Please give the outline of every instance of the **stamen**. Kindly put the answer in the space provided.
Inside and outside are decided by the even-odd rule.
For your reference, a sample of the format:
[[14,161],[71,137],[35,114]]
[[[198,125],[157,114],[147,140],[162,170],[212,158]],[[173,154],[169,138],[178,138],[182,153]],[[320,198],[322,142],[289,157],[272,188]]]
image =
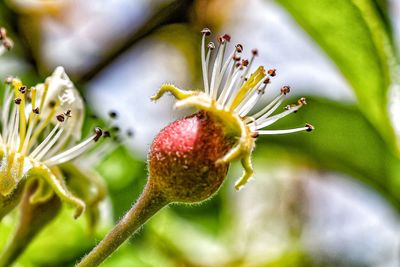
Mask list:
[[61,122],[58,122],[53,128],[52,130],[42,142],[36,147],[32,153],[30,153],[30,157],[35,158],[51,139],[54,136],[61,124]]
[[27,90],[25,86],[22,86],[18,89],[20,93],[19,96],[21,100],[19,106],[19,130],[20,144],[18,150],[19,152],[22,147],[25,138],[26,132],[26,126],[25,107],[25,96],[26,90]]
[[234,63],[231,68],[230,74],[228,76],[223,89],[217,100],[221,105],[225,105],[225,104],[231,93],[232,89],[234,86],[239,74],[240,74],[240,68],[236,67]]
[[59,129],[57,133],[51,140],[42,150],[36,157],[35,160],[40,161],[56,142],[57,142],[64,130],[64,125],[65,125],[64,123],[60,129]]
[[220,72],[217,76],[217,81],[215,85],[216,91],[215,89],[213,99],[217,99],[217,94],[219,90],[218,90],[220,86],[222,80],[230,63],[232,63],[233,67],[235,64],[235,59],[234,61],[236,51],[234,50],[229,56],[225,62]]
[[260,99],[263,95],[265,91],[267,85],[265,83],[261,89],[259,87],[258,89],[253,91],[253,93],[248,95],[242,102],[241,104],[237,109],[239,108],[239,112],[238,112],[240,116],[246,116],[256,104]]
[[9,130],[8,125],[9,127],[9,119],[10,107],[12,100],[13,95],[11,93],[10,85],[12,82],[11,80],[11,83],[8,83],[6,89],[4,96],[2,111],[2,127],[3,127],[2,131],[2,135],[5,140],[7,140]]
[[227,40],[223,38],[225,37],[220,35],[219,40],[220,44],[218,48],[217,56],[214,62],[214,67],[212,73],[210,91],[210,96],[214,99],[216,100],[217,93],[218,91],[218,87],[216,87],[217,77],[220,72],[222,63],[224,57]]
[[271,135],[282,134],[286,134],[298,132],[305,131],[310,132],[314,130],[314,128],[311,124],[307,124],[303,127],[291,129],[281,130],[261,130],[257,132],[258,134],[263,135]]
[[258,123],[257,128],[258,129],[260,129],[270,125],[274,123],[280,119],[290,114],[295,112],[300,109],[303,105],[298,105],[296,106],[289,108],[291,109],[286,110],[283,112],[268,118],[261,118],[256,121]]
[[90,148],[90,146],[99,140],[103,133],[101,129],[100,128],[96,128],[95,130],[95,134],[84,141],[65,151],[59,154],[52,157],[44,162],[46,165],[50,166],[60,164],[65,162],[71,160]]
[[[208,70],[207,66],[208,66],[205,54],[205,38],[211,34],[211,32],[208,28],[204,28],[202,31],[203,36],[202,37],[201,53],[202,65],[203,80],[205,93],[207,94],[209,93],[208,78]],[[211,49],[208,50],[207,59],[209,59]]]
[[[59,100],[56,102],[50,102],[50,107],[52,107],[52,108],[49,114],[46,119],[39,124],[33,134],[28,144],[28,149],[30,147],[40,134],[48,125],[51,121],[52,117],[53,119],[57,110],[60,105],[60,101]],[[40,116],[36,116],[34,121],[35,125],[38,121]],[[43,106],[43,103],[41,103],[41,106]],[[42,110],[42,108],[39,109]]]

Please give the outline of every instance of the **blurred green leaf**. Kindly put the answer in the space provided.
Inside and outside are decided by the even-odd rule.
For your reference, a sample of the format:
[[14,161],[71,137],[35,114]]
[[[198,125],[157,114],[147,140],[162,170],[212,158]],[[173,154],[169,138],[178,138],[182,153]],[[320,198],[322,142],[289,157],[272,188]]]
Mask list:
[[339,171],[359,179],[379,192],[387,199],[400,211],[400,172],[396,171],[394,166],[400,166],[399,159],[395,157],[377,131],[356,107],[322,99],[308,99],[308,105],[295,114],[278,123],[273,127],[282,129],[300,126],[298,122],[312,122],[316,130],[310,133],[297,133],[290,136],[271,136],[259,138],[255,156],[261,156],[278,147],[285,149],[289,153],[296,153],[313,161],[319,168]]
[[118,221],[132,205],[138,197],[142,190],[147,180],[147,176],[146,163],[141,160],[134,159],[130,153],[122,146],[117,149],[99,165],[98,170],[102,175],[106,182],[113,208],[113,216],[115,221]]
[[391,82],[391,66],[394,62],[394,58],[387,26],[382,18],[382,0],[379,5],[371,0],[310,0],[306,1],[296,0],[277,0],[282,6],[286,8],[297,21],[314,39],[336,64],[355,91],[362,111],[389,143],[394,144],[395,140],[393,131],[387,113],[387,91]]

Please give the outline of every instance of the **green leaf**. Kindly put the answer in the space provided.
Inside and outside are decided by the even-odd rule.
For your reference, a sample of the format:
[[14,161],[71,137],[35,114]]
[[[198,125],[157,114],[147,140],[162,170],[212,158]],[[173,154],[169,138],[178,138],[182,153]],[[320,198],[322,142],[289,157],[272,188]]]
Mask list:
[[282,6],[286,8],[297,21],[314,39],[335,63],[354,90],[357,97],[362,111],[389,143],[395,144],[395,138],[387,112],[387,94],[391,81],[391,73],[394,60],[393,52],[389,35],[389,30],[382,17],[382,4],[378,5],[371,0],[277,0]]
[[395,166],[400,166],[400,161],[390,150],[377,131],[356,107],[337,103],[332,101],[320,99],[307,99],[309,104],[298,112],[275,124],[274,128],[284,129],[299,126],[304,122],[311,122],[315,127],[315,131],[308,133],[302,132],[284,136],[272,136],[260,137],[257,142],[257,147],[255,151],[255,157],[274,153],[278,150],[283,150],[287,153],[296,154],[311,160],[317,168],[332,170],[344,173],[356,178],[378,191],[400,211],[400,174]]

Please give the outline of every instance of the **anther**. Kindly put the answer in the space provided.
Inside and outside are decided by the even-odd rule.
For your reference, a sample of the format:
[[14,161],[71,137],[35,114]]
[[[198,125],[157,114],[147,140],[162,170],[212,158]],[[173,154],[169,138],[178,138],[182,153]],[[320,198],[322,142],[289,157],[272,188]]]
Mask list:
[[64,111],[65,116],[70,117],[71,117],[71,111],[69,108],[65,113]]
[[249,65],[249,61],[247,59],[243,59],[241,64],[246,67],[247,66]]
[[57,120],[60,122],[64,122],[65,120],[65,118],[63,114],[60,114],[56,116]]
[[10,76],[5,79],[5,83],[9,85],[12,84],[14,78],[11,76]]
[[97,142],[99,140],[103,133],[102,129],[98,127],[96,127],[94,131],[96,135],[94,138],[94,141]]
[[39,108],[37,107],[32,110],[33,113],[38,115],[39,113]]
[[50,101],[49,103],[49,107],[52,108],[54,108],[56,106],[56,102],[54,101]]
[[111,111],[107,114],[111,117],[109,118],[112,118],[114,119],[118,117],[118,113],[115,111]]
[[268,76],[264,81],[263,83],[265,84],[269,84],[270,83],[270,79]]
[[18,105],[20,104],[22,100],[20,99],[22,98],[16,98],[15,100],[14,98],[14,103]]
[[272,77],[276,76],[276,69],[269,69],[268,71],[268,75],[270,75]]
[[284,108],[284,110],[290,110],[292,106],[290,105],[286,105]]
[[20,93],[25,94],[26,92],[26,86],[20,86],[22,87],[18,87],[20,88],[18,89]]
[[281,93],[285,95],[289,93],[290,91],[290,86],[283,86],[281,89]]
[[236,52],[241,53],[243,50],[243,45],[239,44],[238,44],[234,47],[236,47]]
[[234,56],[232,57],[234,61],[238,62],[239,60],[240,62],[241,57],[236,55],[232,55]]
[[232,37],[228,34],[225,34],[221,37],[228,42],[230,42],[231,38]]
[[206,28],[205,28],[200,32],[204,35],[207,36],[211,35],[211,33],[210,29]]
[[249,135],[253,138],[258,138],[259,137],[259,133],[257,132],[253,132]]
[[258,56],[258,49],[252,49],[251,52],[253,56]]
[[315,129],[314,126],[308,123],[306,123],[305,127],[307,128],[306,131],[309,132],[313,131]]
[[132,129],[128,129],[126,133],[128,137],[132,137],[134,133]]
[[306,105],[307,103],[305,98],[303,97],[299,99],[298,102],[299,105]]
[[208,48],[211,50],[215,49],[215,44],[213,42],[209,42],[208,44]]
[[112,136],[111,135],[109,131],[104,131],[103,136],[104,138],[108,138]]

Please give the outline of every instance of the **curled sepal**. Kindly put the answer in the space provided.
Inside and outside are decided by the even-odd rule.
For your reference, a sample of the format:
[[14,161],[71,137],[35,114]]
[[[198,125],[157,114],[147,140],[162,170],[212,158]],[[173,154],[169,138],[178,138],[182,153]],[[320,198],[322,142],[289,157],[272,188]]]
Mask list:
[[24,180],[20,182],[12,193],[6,196],[2,196],[0,193],[0,222],[5,215],[6,215],[16,207],[20,201],[23,191],[25,184],[25,180]]
[[27,176],[28,179],[42,179],[48,183],[55,193],[62,201],[75,207],[75,211],[74,218],[78,218],[85,210],[85,203],[80,199],[74,196],[69,190],[66,185],[62,175],[58,167],[53,167],[51,170],[44,165],[40,164],[33,167],[28,171]]
[[176,99],[180,100],[185,99],[191,96],[198,94],[200,92],[192,91],[182,90],[178,88],[171,84],[165,84],[160,87],[156,94],[151,97],[151,100],[157,100],[163,96],[164,94],[168,92],[172,94]]
[[68,177],[67,182],[68,187],[80,197],[86,204],[86,213],[88,221],[88,228],[92,234],[97,225],[99,218],[99,203],[106,198],[107,191],[106,186],[101,176],[92,170],[86,169],[82,169],[78,166],[72,162],[68,162],[63,164],[59,166],[64,176]]
[[43,179],[40,178],[36,180],[38,184],[37,188],[33,194],[31,194],[30,199],[31,204],[42,203],[43,203],[49,200],[54,194],[54,192],[51,186]]

